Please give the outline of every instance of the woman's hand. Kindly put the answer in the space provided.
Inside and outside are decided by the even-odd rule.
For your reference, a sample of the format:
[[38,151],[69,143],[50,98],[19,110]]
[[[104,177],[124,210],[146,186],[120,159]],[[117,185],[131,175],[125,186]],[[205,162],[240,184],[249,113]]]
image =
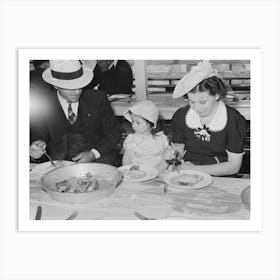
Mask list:
[[178,160],[180,160],[184,158],[185,153],[184,148],[184,144],[174,143],[170,143],[172,144],[168,146],[164,154],[165,161],[166,160],[172,160],[176,158]]
[[35,141],[31,144],[30,149],[30,156],[35,159],[37,159],[41,158],[45,151],[47,146],[45,142],[41,140],[36,140],[38,141]]
[[85,163],[94,161],[96,158],[95,154],[91,151],[87,151],[89,152],[82,152],[80,153],[76,156],[72,158],[72,160],[78,163]]

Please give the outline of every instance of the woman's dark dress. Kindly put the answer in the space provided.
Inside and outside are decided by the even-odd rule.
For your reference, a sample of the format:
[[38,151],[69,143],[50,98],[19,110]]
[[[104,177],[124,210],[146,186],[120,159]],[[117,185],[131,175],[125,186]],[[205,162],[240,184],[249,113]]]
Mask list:
[[[225,105],[226,110],[223,111],[227,113],[227,119],[224,128],[218,131],[204,127],[200,128],[191,128],[187,125],[186,118],[186,114],[192,109],[188,106],[178,109],[173,116],[171,124],[172,132],[172,141],[175,143],[184,143],[186,152],[184,157],[184,161],[189,161],[197,165],[202,165],[213,164],[227,161],[227,155],[226,151],[233,153],[243,153],[243,145],[246,134],[246,120],[238,111],[231,107]],[[221,117],[221,115],[212,117]]]

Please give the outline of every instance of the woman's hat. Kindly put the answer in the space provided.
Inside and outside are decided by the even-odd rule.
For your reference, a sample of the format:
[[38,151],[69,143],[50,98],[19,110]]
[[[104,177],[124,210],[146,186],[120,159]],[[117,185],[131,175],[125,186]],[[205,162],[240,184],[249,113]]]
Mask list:
[[191,72],[189,73],[180,80],[176,86],[173,93],[173,98],[178,98],[188,93],[189,92],[202,81],[207,78],[211,76],[215,73],[214,70],[209,62],[203,61],[205,62],[199,62],[196,66],[192,67]]
[[82,88],[86,86],[90,83],[93,78],[93,73],[92,69],[82,66],[79,60],[50,60],[50,67],[43,72],[42,77],[46,82],[54,86],[65,89],[77,89]]
[[124,113],[124,117],[130,122],[132,122],[131,116],[130,113],[140,116],[154,124],[154,129],[157,125],[158,118],[159,114],[159,111],[157,107],[152,101],[148,100],[144,100],[137,103],[129,109]]

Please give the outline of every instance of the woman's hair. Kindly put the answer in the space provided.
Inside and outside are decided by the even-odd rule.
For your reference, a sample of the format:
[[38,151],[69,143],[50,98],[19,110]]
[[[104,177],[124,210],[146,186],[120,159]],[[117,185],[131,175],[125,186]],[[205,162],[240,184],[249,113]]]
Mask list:
[[223,80],[216,76],[212,76],[210,77],[205,79],[196,86],[189,92],[193,93],[206,91],[210,92],[208,93],[213,96],[218,95],[220,96],[220,99],[224,99],[225,98],[227,94],[228,88]]

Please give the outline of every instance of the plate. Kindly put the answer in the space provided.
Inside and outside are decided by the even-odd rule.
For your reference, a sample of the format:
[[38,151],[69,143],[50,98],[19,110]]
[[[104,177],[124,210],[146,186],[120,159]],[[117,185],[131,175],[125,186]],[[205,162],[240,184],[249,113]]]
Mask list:
[[[123,176],[123,180],[129,182],[141,182],[145,181],[150,180],[158,176],[159,173],[158,170],[153,167],[144,165],[128,165],[124,166],[118,167]],[[140,174],[137,174],[137,172],[131,172],[132,174],[130,178],[127,173],[132,166],[138,166],[139,168]]]
[[108,100],[112,101],[110,100],[123,99],[130,98],[131,96],[131,94],[114,94],[110,96],[109,95]]
[[[198,171],[192,170],[182,170],[178,172],[181,174],[179,175],[177,171],[174,171],[169,173],[165,175],[163,179],[168,185],[177,189],[186,190],[192,190],[197,189],[204,188],[210,185],[213,181],[212,176],[206,173]],[[181,184],[179,183],[180,181],[181,179]]]
[[31,172],[38,173],[43,175],[48,172],[57,168],[70,165],[75,163],[71,161],[67,161],[59,160],[60,161],[55,161],[53,162],[58,164],[58,167],[54,167],[51,163],[50,161],[39,164],[34,167]]

